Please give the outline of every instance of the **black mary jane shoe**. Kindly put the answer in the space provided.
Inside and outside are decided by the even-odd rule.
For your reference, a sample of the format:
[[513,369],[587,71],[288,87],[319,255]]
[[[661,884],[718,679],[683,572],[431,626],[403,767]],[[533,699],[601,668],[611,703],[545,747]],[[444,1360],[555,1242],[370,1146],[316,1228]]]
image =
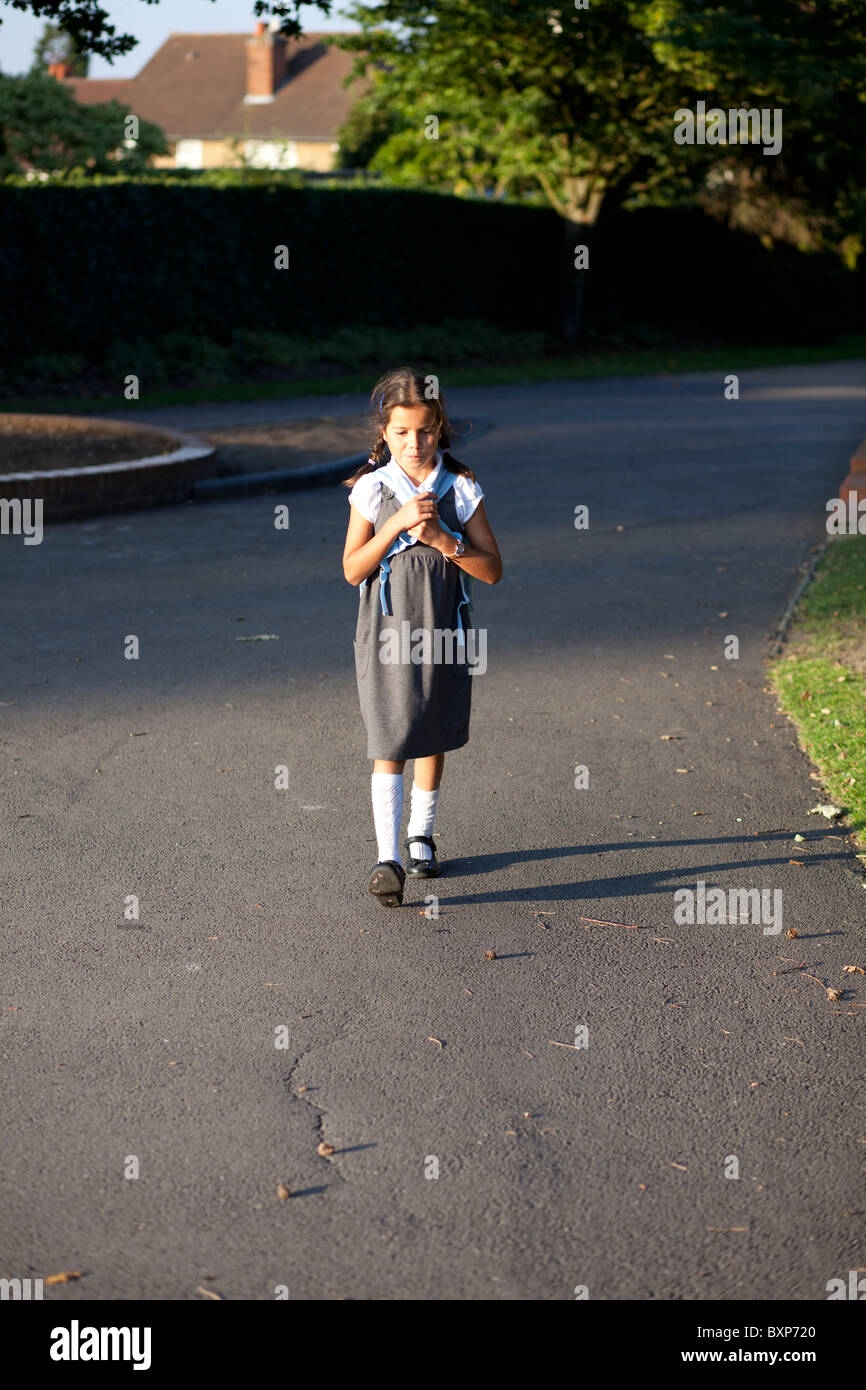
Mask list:
[[[408,864],[406,871],[408,875],[421,878],[436,877],[441,873],[441,867],[436,858],[436,844],[432,837],[426,836],[415,836],[406,841]],[[432,858],[414,858],[411,851],[412,844],[419,842],[426,844],[432,850]]]
[[376,897],[383,906],[394,907],[402,905],[406,873],[402,866],[395,861],[382,861],[375,866],[371,873],[368,884],[369,892]]

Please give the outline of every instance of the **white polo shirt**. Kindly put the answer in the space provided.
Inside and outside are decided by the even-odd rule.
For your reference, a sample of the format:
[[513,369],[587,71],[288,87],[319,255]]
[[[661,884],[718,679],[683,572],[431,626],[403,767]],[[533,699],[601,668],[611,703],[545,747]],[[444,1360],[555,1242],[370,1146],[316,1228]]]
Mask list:
[[[374,470],[360,478],[348,495],[348,500],[371,524],[375,524],[380,509],[382,481],[381,470]],[[463,475],[456,475],[453,490],[458,519],[463,526],[471,517],[484,495],[478,483]],[[436,467],[419,487],[406,475],[408,481],[416,494],[433,489],[444,462],[440,451],[435,454]]]

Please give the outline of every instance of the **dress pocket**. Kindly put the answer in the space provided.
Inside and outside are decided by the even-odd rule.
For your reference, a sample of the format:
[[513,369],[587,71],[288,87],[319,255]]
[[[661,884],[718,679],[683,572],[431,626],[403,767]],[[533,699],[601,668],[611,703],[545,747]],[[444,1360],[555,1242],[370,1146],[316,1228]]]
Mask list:
[[367,672],[369,661],[369,644],[366,642],[361,642],[353,640],[356,674],[357,678],[359,682],[363,680]]

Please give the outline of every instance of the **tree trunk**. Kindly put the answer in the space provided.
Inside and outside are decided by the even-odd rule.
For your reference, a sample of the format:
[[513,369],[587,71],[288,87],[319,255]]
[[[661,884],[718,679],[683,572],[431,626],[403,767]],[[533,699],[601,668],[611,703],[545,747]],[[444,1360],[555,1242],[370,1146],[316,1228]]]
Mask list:
[[[584,311],[588,278],[590,274],[593,238],[604,195],[604,186],[587,178],[565,179],[566,202],[562,208],[564,275],[562,310],[562,331],[567,344],[574,345],[584,332]],[[578,247],[587,247],[586,253],[577,252]],[[585,262],[584,268],[577,268]]]
[[593,225],[577,220],[562,218],[563,242],[561,329],[566,342],[572,346],[581,338],[584,327],[584,309],[589,268],[576,269],[575,260],[579,258],[576,249],[585,245],[591,258]]

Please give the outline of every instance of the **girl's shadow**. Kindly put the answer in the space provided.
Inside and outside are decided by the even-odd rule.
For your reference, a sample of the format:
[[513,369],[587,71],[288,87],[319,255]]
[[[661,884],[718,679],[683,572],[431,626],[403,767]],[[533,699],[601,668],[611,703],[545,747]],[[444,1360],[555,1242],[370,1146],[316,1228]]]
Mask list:
[[[574,901],[668,893],[680,886],[688,886],[702,878],[709,882],[721,872],[734,869],[754,870],[760,867],[787,865],[793,854],[790,848],[795,831],[759,835],[724,836],[687,840],[652,841],[629,840],[625,842],[554,847],[488,855],[468,856],[446,861],[442,878],[435,881],[446,884],[454,879],[502,872],[516,864],[571,859],[579,856],[615,853],[636,849],[674,849],[679,851],[693,847],[780,842],[786,844],[786,853],[775,857],[747,858],[620,875],[609,878],[585,878],[572,882],[507,887],[485,892],[447,895],[448,904],[476,904],[482,902],[501,902]],[[804,844],[831,839],[843,842],[838,849],[819,854],[812,853],[804,862],[809,866],[824,862],[845,860],[851,853],[844,845],[845,831],[841,828],[807,831],[802,835]]]

